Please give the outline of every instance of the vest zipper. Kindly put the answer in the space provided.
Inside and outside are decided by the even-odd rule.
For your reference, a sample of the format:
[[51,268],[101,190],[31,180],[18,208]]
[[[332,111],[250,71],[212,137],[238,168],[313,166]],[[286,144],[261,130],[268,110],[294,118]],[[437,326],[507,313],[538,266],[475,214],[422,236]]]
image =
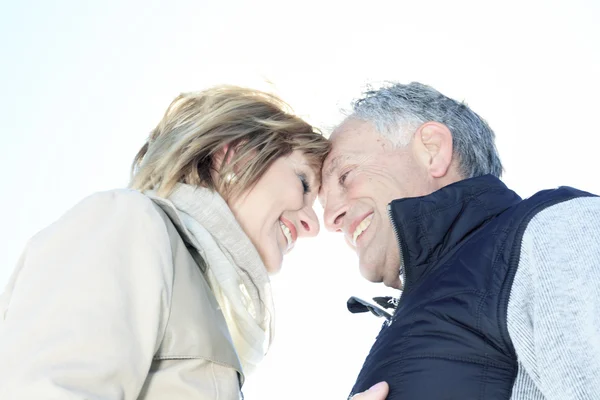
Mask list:
[[406,289],[404,286],[406,282],[405,269],[405,264],[403,247],[403,243],[401,239],[397,230],[395,222],[392,215],[391,203],[387,205],[388,214],[396,240],[398,244],[400,264],[399,275],[401,279],[403,287],[402,290]]

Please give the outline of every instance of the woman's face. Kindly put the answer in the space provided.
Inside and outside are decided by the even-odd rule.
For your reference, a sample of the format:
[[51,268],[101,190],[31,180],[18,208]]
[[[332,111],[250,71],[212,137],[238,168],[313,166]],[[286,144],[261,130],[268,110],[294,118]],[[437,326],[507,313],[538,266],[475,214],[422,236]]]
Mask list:
[[264,174],[250,191],[241,195],[238,200],[228,203],[237,220],[257,249],[269,273],[278,272],[281,268],[283,255],[290,251],[298,238],[318,235],[319,229],[319,223],[316,215],[312,207],[318,193],[317,179],[304,154],[298,151],[294,151],[290,155],[277,159]]

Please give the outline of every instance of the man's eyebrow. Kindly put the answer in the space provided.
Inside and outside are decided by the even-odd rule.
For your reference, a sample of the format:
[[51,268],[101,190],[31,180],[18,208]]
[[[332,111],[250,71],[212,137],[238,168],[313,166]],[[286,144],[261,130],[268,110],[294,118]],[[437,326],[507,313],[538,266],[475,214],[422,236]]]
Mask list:
[[349,158],[348,157],[347,155],[338,155],[332,159],[329,166],[326,171],[325,170],[323,174],[324,178],[329,178],[345,159]]

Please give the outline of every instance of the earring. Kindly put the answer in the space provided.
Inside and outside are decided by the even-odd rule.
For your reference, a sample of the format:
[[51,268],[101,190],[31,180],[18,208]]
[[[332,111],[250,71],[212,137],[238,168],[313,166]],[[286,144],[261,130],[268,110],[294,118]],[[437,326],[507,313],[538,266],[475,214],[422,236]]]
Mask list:
[[224,178],[225,182],[229,184],[234,184],[237,179],[237,177],[235,173],[234,172],[230,172],[226,174]]

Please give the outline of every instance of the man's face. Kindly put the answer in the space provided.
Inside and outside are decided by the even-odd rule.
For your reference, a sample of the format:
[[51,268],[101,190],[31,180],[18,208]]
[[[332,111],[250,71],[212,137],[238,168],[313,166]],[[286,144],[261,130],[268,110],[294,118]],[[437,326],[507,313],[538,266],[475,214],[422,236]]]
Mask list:
[[399,248],[386,206],[395,199],[425,195],[434,191],[434,186],[423,159],[413,141],[405,147],[395,149],[390,141],[380,135],[371,123],[349,118],[333,132],[331,137],[332,149],[323,166],[322,173],[322,186],[319,197],[324,209],[324,223],[329,230],[343,233],[346,241],[358,254],[360,272],[368,280],[374,282],[383,282],[388,286],[399,287]]

